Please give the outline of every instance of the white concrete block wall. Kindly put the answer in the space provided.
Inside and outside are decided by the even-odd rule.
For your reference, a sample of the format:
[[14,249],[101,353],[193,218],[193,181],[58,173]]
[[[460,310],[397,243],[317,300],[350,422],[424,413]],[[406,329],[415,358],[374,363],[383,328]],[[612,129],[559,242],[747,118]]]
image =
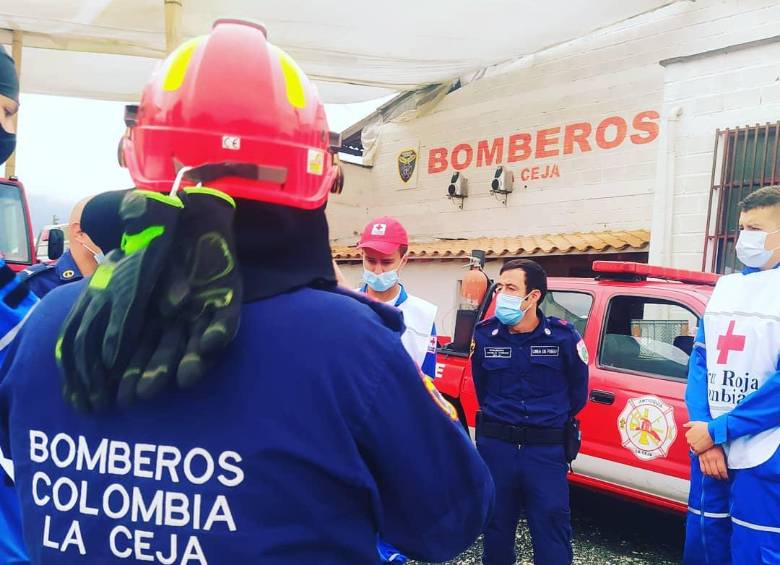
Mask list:
[[344,173],[344,188],[341,194],[330,196],[326,210],[330,229],[330,238],[337,244],[350,244],[355,242],[358,234],[369,220],[369,211],[371,206],[373,178],[371,169],[351,163],[342,162],[342,169]]
[[[479,140],[503,137],[505,146],[511,134],[555,127],[582,121],[596,125],[605,117],[618,115],[627,120],[630,136],[633,117],[639,112],[655,110],[662,114],[658,121],[663,135],[664,117],[674,106],[684,106],[673,140],[677,155],[674,166],[673,220],[669,223],[675,265],[700,267],[703,231],[715,128],[779,119],[780,89],[773,61],[780,61],[779,47],[771,46],[662,67],[659,60],[693,54],[776,35],[780,18],[780,3],[775,0],[710,0],[695,2],[680,2],[520,60],[450,94],[431,113],[410,122],[386,125],[381,132],[376,162],[368,177],[361,171],[345,190],[356,189],[366,208],[365,219],[382,214],[394,215],[404,223],[414,239],[425,240],[440,237],[468,237],[647,228],[651,227],[655,191],[658,183],[659,139],[641,146],[627,141],[615,149],[596,150],[593,135],[589,136],[593,151],[582,153],[575,147],[574,154],[507,163],[505,147],[503,163],[516,173],[515,190],[505,207],[489,194],[489,185],[495,166],[470,167],[462,172],[469,181],[470,194],[461,211],[444,197],[451,171],[428,174],[429,149],[445,146],[450,154],[455,144],[468,143],[475,149]],[[417,189],[400,190],[396,158],[399,150],[419,145]],[[360,207],[331,210],[332,232],[347,243]],[[560,177],[523,182],[518,178],[523,168],[558,164]]]
[[[683,268],[701,269],[711,180],[716,130],[780,121],[780,43],[772,43],[751,48],[722,53],[669,65],[666,69],[664,112],[677,107],[682,111],[673,141],[676,154],[674,158],[673,214],[671,246],[672,265]],[[780,24],[780,9],[756,12],[774,18],[775,25]]]

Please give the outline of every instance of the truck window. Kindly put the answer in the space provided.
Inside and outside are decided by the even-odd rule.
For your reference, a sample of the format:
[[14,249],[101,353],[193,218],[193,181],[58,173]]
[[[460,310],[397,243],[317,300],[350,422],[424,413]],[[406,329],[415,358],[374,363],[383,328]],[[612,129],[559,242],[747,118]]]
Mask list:
[[678,303],[645,297],[629,296],[620,296],[610,299],[607,318],[602,335],[598,362],[602,367],[636,372],[665,378],[686,379],[688,362],[690,356],[699,319],[690,309]]
[[593,301],[592,296],[586,293],[569,291],[549,291],[546,296],[541,306],[543,312],[548,316],[554,316],[565,320],[574,325],[580,334],[584,334],[586,325]]
[[9,261],[26,263],[31,262],[25,213],[22,203],[21,194],[16,187],[0,184],[0,255]]

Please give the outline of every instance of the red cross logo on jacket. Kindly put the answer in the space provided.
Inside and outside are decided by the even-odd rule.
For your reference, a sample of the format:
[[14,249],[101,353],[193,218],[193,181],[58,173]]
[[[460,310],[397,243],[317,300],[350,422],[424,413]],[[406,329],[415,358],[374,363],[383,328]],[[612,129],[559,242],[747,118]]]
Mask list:
[[724,335],[718,337],[717,346],[719,353],[717,364],[722,365],[727,363],[730,352],[735,351],[744,351],[746,336],[734,334],[735,322],[733,319],[729,324],[727,331]]

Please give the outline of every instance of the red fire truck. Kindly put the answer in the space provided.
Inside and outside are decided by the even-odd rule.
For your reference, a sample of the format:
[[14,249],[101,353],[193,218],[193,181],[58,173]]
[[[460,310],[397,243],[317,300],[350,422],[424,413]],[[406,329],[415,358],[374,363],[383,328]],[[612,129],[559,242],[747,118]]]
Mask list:
[[[689,455],[683,425],[688,419],[684,398],[688,362],[697,328],[718,275],[650,266],[646,264],[596,261],[593,265],[596,278],[549,278],[549,292],[542,307],[546,314],[564,319],[575,325],[583,337],[589,352],[590,379],[588,403],[579,416],[582,426],[582,449],[573,464],[571,482],[659,507],[685,512],[689,482]],[[477,404],[469,357],[474,324],[493,315],[496,285],[491,285],[476,310],[459,312],[454,338],[440,342],[435,383],[439,391],[455,405],[463,424],[473,433]]]
[[15,177],[8,179],[0,179],[0,255],[13,270],[20,271],[36,262],[30,213],[23,185]]

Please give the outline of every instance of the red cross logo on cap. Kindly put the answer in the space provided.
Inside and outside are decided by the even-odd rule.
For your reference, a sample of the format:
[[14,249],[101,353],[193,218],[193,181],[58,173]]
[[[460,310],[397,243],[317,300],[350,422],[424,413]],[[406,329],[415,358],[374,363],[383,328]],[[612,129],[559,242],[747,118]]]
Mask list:
[[731,351],[744,351],[746,336],[734,334],[735,322],[733,319],[729,324],[726,334],[718,337],[717,348],[719,355],[717,360],[717,364],[722,365],[728,363],[728,357]]

